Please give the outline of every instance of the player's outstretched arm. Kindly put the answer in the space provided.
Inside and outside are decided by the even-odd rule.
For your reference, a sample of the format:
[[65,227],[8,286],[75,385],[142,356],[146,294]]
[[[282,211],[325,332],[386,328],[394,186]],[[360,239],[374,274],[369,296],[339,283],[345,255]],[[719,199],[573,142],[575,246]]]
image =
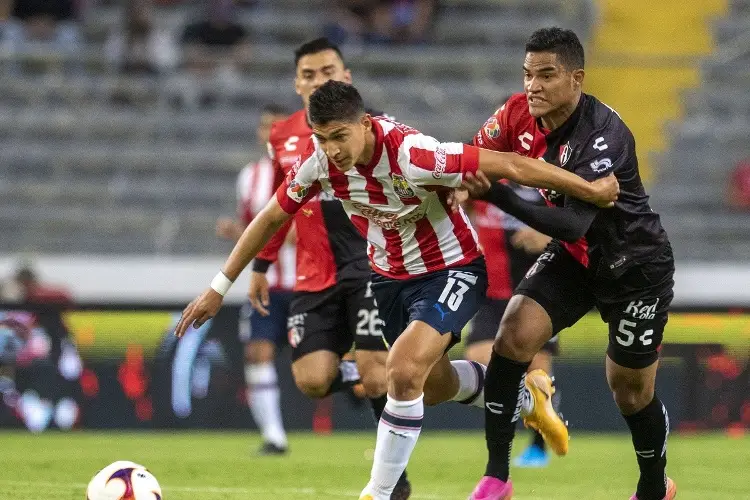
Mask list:
[[283,210],[274,196],[259,214],[247,227],[239,239],[219,274],[212,281],[211,286],[185,308],[175,330],[176,337],[182,337],[190,326],[194,324],[197,328],[216,314],[221,306],[224,295],[242,271],[286,221],[290,219],[291,215]]
[[545,235],[565,241],[574,242],[585,235],[600,209],[592,205],[573,198],[567,198],[565,207],[550,207],[537,205],[521,198],[509,187],[496,182],[491,183],[481,171],[475,176],[471,174],[466,174],[462,187],[467,190],[471,197],[487,201],[497,206],[504,211]]
[[591,203],[601,207],[610,207],[617,198],[619,193],[619,186],[615,177],[611,175],[593,182],[589,182],[578,176],[563,169],[539,160],[522,156],[517,154],[479,149],[479,170],[493,181],[508,179],[525,186],[550,189],[560,192]]

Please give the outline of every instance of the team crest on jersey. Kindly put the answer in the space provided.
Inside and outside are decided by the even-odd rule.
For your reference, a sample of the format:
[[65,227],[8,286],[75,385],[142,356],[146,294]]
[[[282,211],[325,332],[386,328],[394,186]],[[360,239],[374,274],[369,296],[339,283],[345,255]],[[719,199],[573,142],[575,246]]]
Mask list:
[[297,202],[301,202],[307,194],[309,190],[309,188],[301,185],[296,179],[293,179],[290,184],[287,190],[288,196]]
[[560,154],[559,158],[560,166],[565,166],[572,154],[572,149],[569,142],[564,145],[560,147]]
[[496,117],[492,115],[486,122],[484,126],[484,130],[488,137],[494,139],[500,136],[500,127]]
[[401,175],[396,174],[392,174],[392,184],[395,192],[399,198],[411,198],[415,197],[415,192],[409,185],[405,178]]

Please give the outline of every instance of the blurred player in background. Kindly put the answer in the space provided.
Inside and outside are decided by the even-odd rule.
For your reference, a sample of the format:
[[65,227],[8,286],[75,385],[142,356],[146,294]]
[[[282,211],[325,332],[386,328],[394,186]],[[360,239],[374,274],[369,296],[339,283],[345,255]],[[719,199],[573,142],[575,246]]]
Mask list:
[[[289,313],[289,340],[292,347],[292,369],[295,382],[301,391],[312,398],[320,398],[360,383],[371,403],[376,420],[379,420],[386,403],[385,365],[387,349],[382,337],[381,322],[369,282],[370,274],[365,241],[346,216],[340,201],[322,192],[294,216],[297,235],[297,278]],[[312,143],[312,133],[307,116],[310,95],[328,80],[351,82],[352,77],[344,62],[339,48],[323,37],[304,44],[295,51],[295,90],[305,106],[285,120],[275,123],[271,129],[268,148],[277,174],[274,189],[281,185],[285,176],[298,164],[299,158]],[[271,241],[254,262],[249,294],[250,300],[261,316],[274,307],[274,300],[268,296],[268,283],[265,274],[270,263],[276,261],[278,250],[286,237],[287,224]],[[393,495],[393,499],[406,499],[410,496],[411,487],[404,473]],[[344,358],[355,345],[355,361]]]
[[[452,212],[447,197],[467,175],[481,171],[493,179],[507,178],[526,185],[556,189],[606,206],[616,199],[618,188],[613,176],[592,183],[538,160],[512,154],[489,151],[458,143],[441,143],[401,123],[367,114],[358,91],[350,84],[328,80],[311,95],[308,112],[315,137],[269,203],[245,231],[210,287],[186,308],[174,334],[180,338],[191,325],[200,325],[216,314],[233,281],[279,229],[322,191],[340,200],[346,214],[361,235],[367,237],[373,291],[385,321],[382,335],[391,347],[387,362],[388,399],[379,423],[371,478],[359,497],[363,500],[389,500],[421,433],[424,405],[450,401],[483,407],[484,370],[480,365],[462,360],[451,362],[445,353],[460,340],[461,332],[485,299],[487,282],[485,264],[472,227],[462,211]],[[534,425],[546,425],[547,414],[538,413]]]
[[651,208],[639,174],[634,137],[616,112],[582,90],[584,76],[584,49],[573,31],[546,27],[533,33],[527,42],[524,64],[524,93],[515,94],[485,122],[474,139],[477,146],[537,158],[591,181],[615,174],[623,191],[612,209],[602,209],[553,190],[542,190],[548,208],[527,203],[505,186],[478,177],[466,179],[472,194],[496,205],[538,230],[554,238],[515,290],[504,315],[487,370],[485,428],[489,455],[485,475],[469,498],[476,500],[511,499],[512,487],[509,478],[509,454],[517,420],[523,415],[525,422],[540,411],[551,413],[546,426],[538,429],[558,455],[568,452],[566,424],[554,416],[550,400],[553,390],[549,377],[539,370],[525,375],[537,351],[560,331],[576,323],[595,306],[610,329],[606,361],[606,377],[616,403],[630,430],[641,475],[632,500],[672,500],[676,495],[676,484],[666,476],[666,450],[669,422],[666,409],[654,392],[659,351],[673,295],[674,260],[669,240],[658,215]]
[[[248,389],[248,401],[251,412],[264,440],[261,450],[261,454],[284,454],[287,450],[287,439],[281,416],[278,379],[274,362],[278,349],[287,343],[287,321],[295,278],[295,253],[293,245],[285,244],[281,249],[275,266],[270,269],[269,291],[270,303],[268,316],[255,312],[249,304],[243,307],[240,317],[240,336],[245,345],[245,378]],[[238,177],[236,186],[237,206],[237,218],[224,217],[217,220],[216,231],[218,236],[236,242],[246,227],[272,197],[275,189],[275,168],[270,158],[265,155],[256,162],[251,162],[242,169]],[[287,118],[288,113],[278,106],[268,105],[263,109],[256,132],[257,143],[265,148],[268,141],[271,127],[274,122]]]
[[[518,219],[503,212],[497,206],[478,200],[470,204],[470,212],[487,263],[488,275],[488,301],[480,309],[472,321],[471,330],[465,341],[465,358],[485,365],[489,363],[494,341],[500,326],[500,322],[514,289],[550,241],[549,237],[521,223]],[[533,441],[520,456],[515,459],[514,465],[521,467],[544,467],[549,461],[544,440],[540,433],[532,429]],[[547,342],[534,358],[528,371],[540,369],[552,375],[552,357],[558,353],[559,345],[556,337]],[[528,201],[543,204],[543,199],[537,190],[510,183],[517,194]],[[554,399],[555,407],[559,401],[559,392]]]

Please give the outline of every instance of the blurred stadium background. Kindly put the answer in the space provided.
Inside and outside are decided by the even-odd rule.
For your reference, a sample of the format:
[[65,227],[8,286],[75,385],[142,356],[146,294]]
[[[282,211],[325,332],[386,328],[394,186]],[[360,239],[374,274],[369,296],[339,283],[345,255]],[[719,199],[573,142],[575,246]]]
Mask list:
[[[0,0],[0,374],[0,427],[42,431],[48,429],[254,428],[246,403],[237,322],[246,280],[233,288],[222,314],[203,328],[191,343],[179,347],[169,333],[183,305],[208,283],[232,245],[214,236],[217,217],[234,213],[236,176],[242,166],[264,154],[253,136],[263,106],[272,102],[296,110],[301,104],[292,87],[294,47],[323,34],[339,41],[356,83],[370,105],[443,140],[467,141],[508,95],[521,90],[523,45],[533,29],[551,24],[575,29],[587,50],[585,90],[616,109],[633,130],[654,208],[661,213],[678,259],[675,310],[667,329],[659,384],[675,431],[718,430],[740,436],[750,422],[750,0],[565,0],[406,0],[382,2],[393,25],[356,26],[358,8],[368,1],[313,0]],[[562,335],[562,353],[555,371],[564,396],[562,408],[574,431],[625,431],[603,378],[604,325],[593,315]],[[312,403],[296,391],[283,355],[280,366],[285,423],[292,429],[324,433],[372,428],[367,408],[347,395]],[[425,424],[434,429],[475,430],[482,427],[482,414],[445,405],[428,415]],[[207,19],[220,20],[227,46],[205,45],[201,33]]]

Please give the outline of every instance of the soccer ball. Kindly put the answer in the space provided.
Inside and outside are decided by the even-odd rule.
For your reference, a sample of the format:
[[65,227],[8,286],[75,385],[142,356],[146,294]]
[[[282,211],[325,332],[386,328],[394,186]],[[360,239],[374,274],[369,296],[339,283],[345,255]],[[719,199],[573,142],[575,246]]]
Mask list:
[[162,500],[161,489],[156,479],[145,467],[129,461],[117,461],[100,470],[89,483],[86,494],[86,500]]

